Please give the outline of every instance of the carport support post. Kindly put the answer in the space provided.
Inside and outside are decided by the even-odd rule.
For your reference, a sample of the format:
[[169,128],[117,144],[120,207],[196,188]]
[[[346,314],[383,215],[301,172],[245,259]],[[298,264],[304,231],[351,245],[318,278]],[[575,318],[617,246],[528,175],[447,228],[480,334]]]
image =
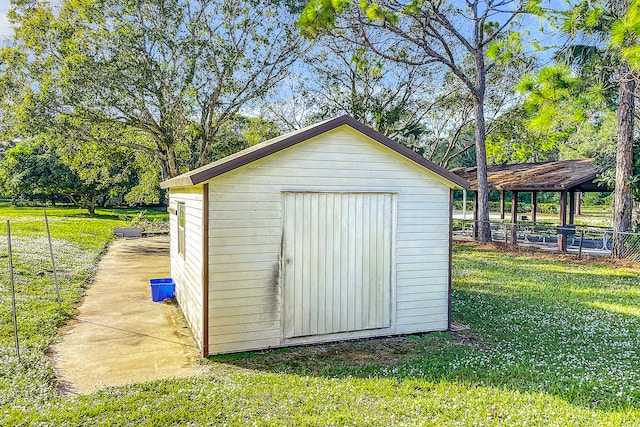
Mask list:
[[537,204],[538,206],[537,200],[538,192],[533,190],[532,195],[532,199],[531,210],[532,208],[531,214],[533,223],[535,224],[537,220]]
[[[560,228],[566,227],[567,223],[567,191],[562,191],[560,197]],[[567,235],[563,233],[558,233],[558,251],[562,252],[566,252],[567,244]]]
[[518,203],[518,192],[513,190],[512,195],[511,218],[511,245],[517,245],[517,225]]
[[569,224],[575,224],[574,219],[575,219],[576,203],[576,195],[575,191],[571,191],[569,195],[570,195],[569,212]]

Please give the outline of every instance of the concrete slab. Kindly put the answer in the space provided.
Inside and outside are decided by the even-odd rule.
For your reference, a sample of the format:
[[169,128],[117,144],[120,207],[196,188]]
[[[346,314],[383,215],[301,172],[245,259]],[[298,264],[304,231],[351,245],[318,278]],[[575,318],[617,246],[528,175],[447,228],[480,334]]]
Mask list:
[[63,331],[63,339],[52,348],[52,357],[63,391],[74,393],[89,393],[104,387],[164,378],[190,376],[198,373],[205,368],[199,364],[199,352],[178,306],[161,302],[151,302],[149,278],[169,277],[169,250],[168,235],[141,239],[119,239],[113,242],[99,263],[95,278],[78,310],[78,316]]

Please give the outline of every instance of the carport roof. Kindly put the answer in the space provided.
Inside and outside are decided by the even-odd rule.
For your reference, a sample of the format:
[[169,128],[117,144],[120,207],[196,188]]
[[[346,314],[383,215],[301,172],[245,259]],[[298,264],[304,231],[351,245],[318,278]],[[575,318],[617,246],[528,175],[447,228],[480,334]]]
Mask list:
[[[488,188],[492,190],[519,191],[612,191],[607,187],[593,180],[603,171],[595,165],[595,159],[591,159],[557,161],[553,162],[526,163],[520,164],[491,166],[487,168]],[[452,171],[459,176],[469,181],[471,189],[477,189],[477,167],[456,169]]]
[[414,163],[440,176],[457,188],[469,188],[469,183],[463,178],[428,160],[415,152],[347,115],[343,115],[275,138],[255,145],[232,155],[163,182],[160,187],[165,188],[196,185],[290,147],[296,144],[317,136],[341,126],[346,125],[356,130],[408,159]]

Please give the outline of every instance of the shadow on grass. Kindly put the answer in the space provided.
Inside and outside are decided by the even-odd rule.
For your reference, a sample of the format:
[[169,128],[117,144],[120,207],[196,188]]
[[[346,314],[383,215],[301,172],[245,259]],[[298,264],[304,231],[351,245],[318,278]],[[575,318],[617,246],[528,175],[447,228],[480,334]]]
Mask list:
[[[404,380],[448,381],[481,386],[489,386],[530,393],[544,393],[559,397],[573,405],[602,410],[625,407],[640,408],[640,391],[634,386],[640,382],[640,358],[637,351],[640,346],[640,318],[636,315],[606,308],[606,304],[638,304],[637,288],[626,282],[618,287],[611,287],[602,272],[565,273],[535,288],[519,289],[512,283],[533,267],[529,263],[496,271],[482,272],[484,259],[464,259],[464,254],[458,254],[457,263],[463,262],[475,272],[454,285],[453,320],[469,325],[472,329],[459,332],[437,332],[407,336],[371,339],[210,357],[211,361],[259,371],[336,378],[354,377],[365,378],[377,377]],[[559,261],[537,260],[541,271]]]

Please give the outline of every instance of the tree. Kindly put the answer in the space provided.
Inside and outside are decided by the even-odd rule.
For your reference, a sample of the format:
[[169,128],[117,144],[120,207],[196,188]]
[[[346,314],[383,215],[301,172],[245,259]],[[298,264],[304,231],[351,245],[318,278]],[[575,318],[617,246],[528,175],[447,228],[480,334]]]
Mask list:
[[487,146],[488,162],[495,164],[501,164],[522,163],[557,160],[557,156],[559,148],[556,139],[533,131],[526,126],[531,117],[521,105],[517,105],[497,119],[492,126],[492,130],[487,137]]
[[429,159],[446,167],[474,146],[473,137],[468,139],[472,113],[473,106],[463,87],[455,77],[449,77],[444,87],[439,83],[440,75],[432,70],[390,61],[380,57],[368,49],[329,36],[315,39],[313,47],[303,57],[304,70],[292,81],[290,92],[284,94],[285,99],[264,106],[263,115],[292,131],[312,123],[342,114],[348,114],[371,127]]
[[80,181],[76,174],[66,165],[62,161],[57,153],[47,148],[43,141],[34,141],[23,141],[6,151],[5,156],[0,165],[0,181],[6,195],[15,199],[53,201],[60,197],[65,197],[78,187]]
[[[607,110],[617,111],[614,206],[613,219],[614,238],[612,256],[624,257],[624,240],[619,233],[627,232],[631,227],[635,176],[638,171],[634,171],[634,124],[636,79],[624,57],[625,49],[633,51],[636,45],[629,41],[629,22],[623,17],[628,5],[626,0],[614,4],[597,2],[579,2],[569,11],[560,13],[562,30],[573,38],[556,57],[565,65],[557,65],[541,70],[537,77],[526,81],[523,85],[530,93],[529,103],[536,106],[538,113],[532,121],[532,127],[550,132],[564,132],[566,137],[580,125],[589,121],[598,123]],[[585,35],[595,39],[595,43],[587,44],[580,39]]]
[[[634,148],[634,121],[636,89],[636,79],[626,58],[630,54],[624,50],[620,53],[621,59],[618,71],[618,104],[617,113],[618,121],[615,186],[613,218],[613,226],[614,232],[626,232],[631,230],[633,206]],[[619,19],[614,22],[611,31],[613,48],[624,49],[628,48],[629,37],[625,37],[622,29],[625,25],[625,20],[629,7],[629,0],[619,0],[615,5],[615,11]],[[626,250],[624,243],[626,239],[620,237],[616,239],[614,234],[614,240],[612,250],[612,256],[618,258],[624,257]],[[632,20],[637,8],[635,4],[628,19]],[[637,36],[631,45],[631,49],[637,49]]]
[[[67,200],[76,205],[87,209],[92,215],[99,201],[105,202],[108,198],[124,199],[139,183],[138,176],[141,166],[136,160],[131,150],[120,147],[102,147],[95,144],[91,146],[85,143],[67,144],[63,146],[41,138],[19,142],[6,152],[6,156],[0,163],[0,182],[7,196],[20,200],[34,200],[46,203]],[[137,197],[153,197],[148,189],[137,188]],[[156,169],[156,186],[159,173]]]
[[336,37],[348,37],[354,26],[359,37],[348,41],[367,47],[386,59],[419,67],[437,64],[446,68],[464,83],[472,98],[474,110],[474,129],[477,169],[479,240],[485,242],[491,239],[491,231],[488,223],[489,213],[486,162],[485,100],[487,89],[487,77],[499,62],[506,63],[520,47],[519,33],[512,30],[516,19],[526,11],[526,3],[509,0],[493,1],[467,0],[463,9],[452,2],[428,0],[414,0],[407,2],[388,0],[373,2],[365,0],[356,5],[350,0],[310,0],[299,20],[299,25],[308,36],[313,36],[321,31],[329,32]]
[[628,11],[612,24],[611,33],[611,45],[615,48],[620,50],[621,56],[629,65],[634,70],[640,70],[640,1],[635,0],[627,2]]
[[314,122],[342,114],[348,114],[357,120],[368,125],[389,137],[405,145],[415,144],[425,131],[421,122],[433,102],[435,87],[429,83],[429,75],[415,68],[390,63],[364,48],[345,43],[340,40],[326,37],[315,41],[315,51],[304,56],[304,61],[309,66],[311,83],[307,89],[313,113],[309,115],[307,121]]
[[68,189],[65,194],[73,204],[87,208],[90,214],[93,214],[100,199],[104,201],[108,198],[124,197],[138,182],[137,170],[134,162],[135,157],[130,149],[116,146],[101,146],[96,143],[89,143],[81,141],[72,141],[65,144],[50,144],[56,147],[56,151],[62,162],[70,168],[77,178],[76,185]]
[[[11,96],[10,106],[17,124],[10,132],[18,136],[38,135],[46,130],[75,141],[120,146],[146,153],[157,160],[164,178],[172,177],[190,167],[204,165],[215,155],[216,145],[227,124],[240,112],[262,98],[287,75],[289,67],[295,60],[300,41],[286,6],[276,1],[240,0],[144,0],[140,1],[92,0],[84,1],[64,0],[55,14],[47,0],[13,3],[10,15],[16,34],[13,45],[3,51],[5,82],[21,81],[18,93]],[[191,151],[180,159],[177,153]]]
[[[587,66],[574,69],[565,63],[560,63],[545,67],[534,74],[528,74],[518,83],[518,88],[525,96],[520,117],[523,125],[519,131],[520,135],[513,135],[521,141],[529,141],[533,149],[551,153],[568,153],[572,145],[580,144],[580,133],[590,127],[597,127],[609,105],[614,105],[604,97],[607,92],[600,74],[589,71]],[[568,56],[563,55],[564,62],[577,62]],[[580,58],[580,64],[586,65],[585,58]],[[580,151],[588,153],[588,149],[575,148]],[[577,72],[584,72],[584,76]],[[515,140],[515,144],[522,143]]]

